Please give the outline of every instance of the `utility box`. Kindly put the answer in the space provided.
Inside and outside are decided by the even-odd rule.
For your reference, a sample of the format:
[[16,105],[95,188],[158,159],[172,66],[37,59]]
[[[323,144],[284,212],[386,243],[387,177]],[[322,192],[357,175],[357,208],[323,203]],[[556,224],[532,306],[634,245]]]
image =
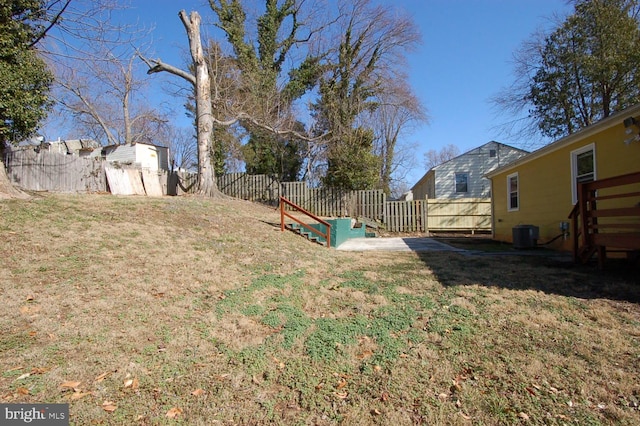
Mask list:
[[532,225],[516,225],[512,230],[513,243],[513,247],[517,249],[522,249],[535,248],[537,244],[537,240],[539,239],[539,227]]

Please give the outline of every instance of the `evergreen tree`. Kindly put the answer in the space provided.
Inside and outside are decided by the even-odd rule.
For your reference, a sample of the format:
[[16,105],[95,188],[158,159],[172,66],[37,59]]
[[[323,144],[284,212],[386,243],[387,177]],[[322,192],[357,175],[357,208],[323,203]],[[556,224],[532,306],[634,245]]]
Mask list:
[[[294,139],[280,137],[276,137],[269,132],[257,130],[252,133],[247,143],[242,149],[245,161],[247,174],[267,174],[277,177],[280,181],[289,182],[298,180],[302,164],[301,149],[301,143]],[[303,126],[300,122],[299,126]]]
[[7,142],[17,142],[29,136],[46,115],[49,103],[48,94],[52,80],[52,76],[45,63],[39,56],[33,45],[42,33],[42,29],[37,23],[45,3],[37,0],[0,0],[0,151]]

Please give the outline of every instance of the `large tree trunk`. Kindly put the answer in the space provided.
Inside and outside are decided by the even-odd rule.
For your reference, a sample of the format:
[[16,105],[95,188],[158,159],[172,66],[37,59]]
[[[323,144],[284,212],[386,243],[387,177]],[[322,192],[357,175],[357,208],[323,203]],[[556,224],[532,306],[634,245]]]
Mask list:
[[197,130],[198,160],[198,176],[197,193],[208,196],[214,196],[219,195],[212,160],[211,141],[214,122],[212,113],[211,96],[211,85],[208,67],[204,54],[200,34],[200,15],[193,10],[188,18],[186,12],[180,11],[180,17],[187,31],[192,59],[195,67],[196,122]]

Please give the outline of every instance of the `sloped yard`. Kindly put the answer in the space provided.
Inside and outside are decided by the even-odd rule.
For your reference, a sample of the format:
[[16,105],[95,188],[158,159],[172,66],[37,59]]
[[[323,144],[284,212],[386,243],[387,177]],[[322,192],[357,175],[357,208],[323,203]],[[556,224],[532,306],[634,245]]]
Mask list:
[[638,270],[618,263],[603,271],[537,257],[466,256],[453,252],[343,252],[327,249],[279,229],[279,212],[248,202],[187,197],[154,199],[141,197],[45,195],[28,200],[0,201],[0,300],[0,403],[33,402],[70,403],[71,424],[398,424],[640,424],[640,289]]

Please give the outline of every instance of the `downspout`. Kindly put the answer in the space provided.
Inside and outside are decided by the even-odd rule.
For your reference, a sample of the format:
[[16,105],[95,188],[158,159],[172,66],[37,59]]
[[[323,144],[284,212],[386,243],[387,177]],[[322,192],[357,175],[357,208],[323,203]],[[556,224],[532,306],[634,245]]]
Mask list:
[[493,178],[489,178],[490,182],[491,200],[491,229],[492,239],[495,240],[495,210],[494,195],[495,197],[493,186]]

